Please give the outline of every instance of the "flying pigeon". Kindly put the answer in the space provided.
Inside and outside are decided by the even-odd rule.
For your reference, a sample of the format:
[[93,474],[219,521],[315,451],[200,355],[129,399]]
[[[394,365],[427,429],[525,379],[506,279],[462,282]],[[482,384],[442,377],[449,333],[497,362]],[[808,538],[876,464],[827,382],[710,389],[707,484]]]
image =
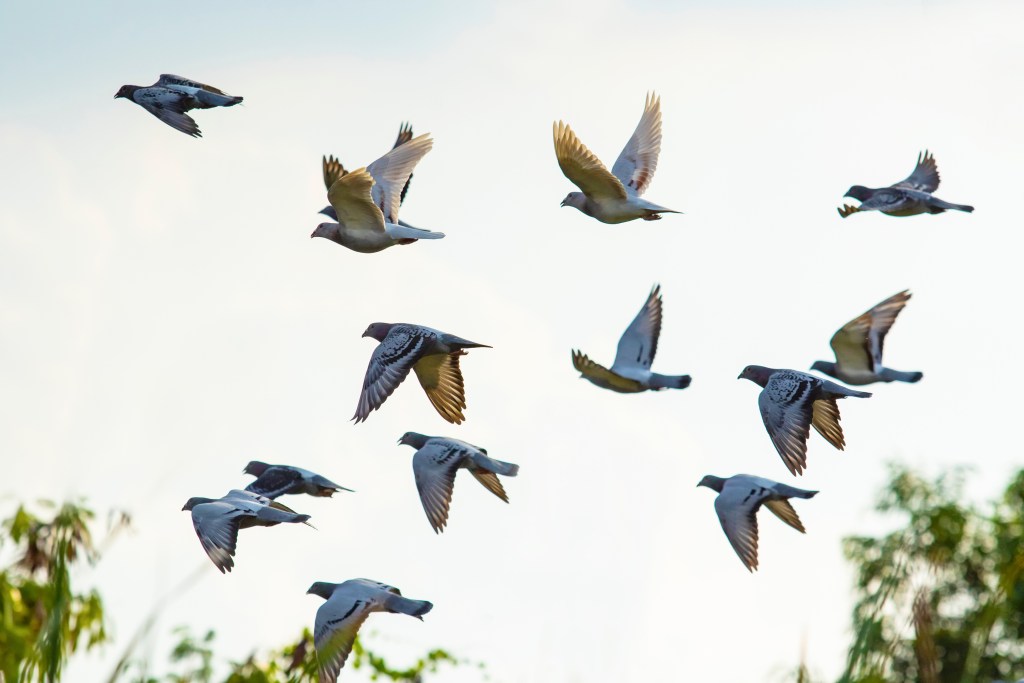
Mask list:
[[660,98],[649,92],[646,99],[644,112],[636,129],[609,172],[605,165],[581,142],[571,128],[561,120],[553,124],[553,134],[556,156],[563,174],[583,192],[569,192],[560,206],[571,206],[603,223],[616,224],[640,218],[644,220],[659,220],[661,213],[679,213],[641,198],[651,181],[657,166],[661,143],[661,123]]
[[250,461],[242,472],[258,477],[244,489],[273,500],[284,494],[305,494],[318,497],[329,497],[341,490],[353,492],[353,490],[338,485],[320,475],[301,468],[284,465],[271,465],[258,461]]
[[974,210],[973,206],[953,204],[936,198],[932,194],[939,186],[940,178],[934,157],[926,150],[923,154],[919,154],[917,163],[912,174],[902,181],[885,188],[869,188],[858,185],[852,186],[844,196],[861,201],[858,207],[845,205],[837,210],[842,218],[857,212],[875,210],[891,216],[910,216],[924,213],[937,214],[952,209],[970,213]]
[[452,438],[428,436],[413,432],[407,432],[399,439],[399,444],[409,445],[417,449],[412,461],[413,472],[423,508],[435,533],[441,533],[446,525],[456,474],[459,469],[466,469],[488,490],[505,502],[510,502],[497,475],[515,477],[519,469],[518,465],[489,458],[486,450],[465,442]]
[[[338,159],[332,155],[323,157],[322,166],[325,188],[329,191],[335,181],[349,172]],[[407,123],[402,123],[392,149],[410,141],[413,137],[411,125]],[[334,208],[329,205],[319,212],[337,222],[338,217]],[[400,203],[404,203],[411,181],[411,174],[403,187],[400,196]],[[400,225],[409,227],[405,222],[399,220]]]
[[233,558],[236,548],[238,529],[256,526],[273,526],[283,522],[290,523],[308,523],[309,515],[299,514],[287,507],[268,498],[249,491],[233,490],[220,499],[193,497],[188,500],[182,509],[190,511],[195,530],[205,551],[221,573],[230,572],[234,564]]
[[806,499],[814,497],[818,492],[796,488],[764,478],[743,474],[738,474],[724,479],[713,475],[705,475],[697,486],[705,486],[718,492],[714,505],[722,527],[731,545],[745,566],[751,573],[758,568],[758,527],[756,514],[762,504],[785,523],[802,533],[806,531],[788,499],[795,497]]
[[318,608],[314,628],[314,641],[319,667],[319,683],[335,683],[340,671],[352,649],[357,632],[370,613],[375,612],[403,613],[422,620],[422,616],[430,611],[433,606],[430,602],[402,597],[399,589],[376,581],[365,579],[351,579],[341,583],[317,582],[311,585],[307,592],[321,597],[327,601]]
[[231,96],[216,88],[205,84],[169,74],[162,74],[157,82],[150,86],[122,85],[114,98],[126,98],[139,105],[171,127],[193,137],[201,137],[201,133],[195,121],[185,113],[193,109],[206,109],[214,107],[231,107],[243,101],[243,97]]
[[401,191],[411,176],[412,170],[422,157],[431,149],[433,142],[427,133],[394,148],[369,166],[343,175],[333,182],[328,192],[328,198],[340,222],[319,224],[310,237],[324,237],[360,253],[374,253],[398,244],[409,244],[420,239],[441,239],[445,234],[398,224],[398,213],[401,201]]
[[898,371],[883,367],[882,358],[885,337],[901,311],[912,296],[905,290],[888,298],[846,324],[832,336],[830,343],[836,357],[836,362],[816,361],[811,368],[851,385],[865,385],[877,382],[917,382],[923,377],[923,373]]
[[801,476],[806,465],[806,443],[811,425],[836,449],[843,450],[846,444],[839,421],[840,416],[836,400],[848,397],[868,398],[872,393],[853,390],[809,374],[787,369],[775,369],[752,365],[743,370],[737,379],[747,379],[764,388],[759,394],[758,403],[764,424],[781,458],[792,474]]
[[691,385],[690,375],[674,376],[663,375],[651,372],[650,368],[655,355],[661,330],[662,314],[662,299],[659,285],[655,285],[645,304],[620,339],[615,359],[610,370],[592,361],[580,351],[572,350],[573,364],[583,378],[600,387],[621,393],[636,393],[650,390],[657,391],[669,388],[682,389]]
[[459,424],[465,419],[462,411],[466,406],[463,378],[459,366],[459,356],[466,355],[465,348],[492,348],[487,345],[477,343],[427,327],[413,324],[377,322],[369,325],[362,337],[371,337],[380,342],[371,357],[364,380],[354,419],[356,423],[365,421],[372,410],[377,410],[405,378],[410,370],[414,370],[421,385],[435,409],[448,422]]

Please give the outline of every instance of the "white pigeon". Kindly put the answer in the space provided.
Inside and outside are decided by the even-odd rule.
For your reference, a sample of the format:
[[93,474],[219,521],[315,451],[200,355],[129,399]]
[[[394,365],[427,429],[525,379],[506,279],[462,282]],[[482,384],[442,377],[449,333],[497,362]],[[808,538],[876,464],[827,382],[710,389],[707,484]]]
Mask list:
[[784,522],[804,534],[805,529],[788,499],[795,497],[809,499],[816,495],[819,491],[804,490],[752,475],[738,474],[724,479],[713,475],[705,475],[697,486],[705,486],[718,492],[714,505],[724,532],[733,548],[747,569],[752,572],[758,568],[758,527],[756,515],[759,508],[763,505]]
[[650,390],[657,391],[669,388],[682,389],[691,385],[690,375],[672,376],[653,373],[650,368],[656,353],[661,330],[662,316],[662,299],[659,285],[655,285],[642,308],[620,339],[612,369],[605,368],[590,359],[579,350],[572,350],[573,365],[585,379],[600,387],[622,393],[636,393]]
[[409,445],[417,449],[411,461],[416,484],[425,513],[435,533],[441,533],[446,525],[451,501],[456,473],[460,469],[466,469],[487,489],[506,503],[508,498],[497,475],[514,477],[518,474],[518,465],[489,458],[486,450],[457,439],[442,437],[434,437],[408,431],[399,439],[399,444]]
[[310,237],[323,237],[357,252],[374,253],[398,244],[409,244],[420,239],[441,239],[445,234],[401,225],[398,220],[402,192],[417,163],[432,147],[433,142],[429,134],[424,134],[394,148],[368,166],[343,175],[334,182],[328,192],[328,199],[338,218],[339,223],[320,223]]
[[467,348],[491,348],[486,345],[477,343],[428,327],[414,324],[377,322],[370,324],[362,336],[373,338],[380,342],[371,357],[364,379],[354,419],[358,423],[366,420],[372,411],[377,410],[407,376],[410,370],[414,370],[422,387],[435,410],[448,422],[459,424],[465,419],[462,410],[466,408],[465,391],[459,361]]
[[148,86],[122,85],[113,98],[125,98],[139,105],[168,125],[177,130],[193,137],[202,137],[196,121],[185,113],[191,110],[233,106],[242,102],[244,97],[228,95],[221,90],[212,86],[171,74],[162,74],[156,83]]
[[272,526],[282,523],[308,523],[309,515],[299,514],[287,507],[268,498],[249,491],[233,490],[220,499],[193,497],[188,500],[182,509],[190,511],[195,530],[205,551],[221,573],[230,572],[234,564],[232,557],[235,553],[239,529],[255,526]]
[[884,367],[882,357],[885,337],[901,311],[911,297],[909,291],[905,290],[886,299],[840,328],[829,341],[836,358],[836,362],[816,361],[811,368],[852,385],[865,385],[877,382],[891,382],[896,381],[913,383],[922,379],[924,373],[899,371]]
[[560,120],[553,125],[554,145],[557,159],[563,174],[583,192],[569,192],[560,206],[571,206],[603,223],[616,224],[640,218],[648,221],[661,219],[660,213],[679,213],[641,198],[652,179],[657,166],[661,143],[661,122],[660,99],[652,92],[647,95],[644,112],[636,129],[617,159],[611,171],[582,143],[570,127]]
[[752,364],[743,370],[737,379],[747,379],[762,387],[758,400],[759,409],[766,429],[783,462],[794,476],[802,473],[807,464],[806,459],[807,441],[811,426],[838,450],[844,450],[845,444],[837,401],[847,397],[869,398],[872,393],[853,390],[809,374],[787,369],[776,369]]
[[353,490],[338,485],[319,474],[297,467],[286,465],[272,465],[259,461],[250,461],[242,472],[258,477],[244,489],[273,500],[284,494],[305,494],[316,497],[332,497],[334,493],[342,490],[352,492]]
[[340,671],[351,651],[359,629],[371,612],[386,612],[407,614],[422,620],[422,616],[430,611],[433,606],[430,602],[402,597],[398,588],[369,579],[351,579],[341,583],[315,582],[306,592],[326,599],[317,611],[314,628],[314,643],[317,654],[320,683],[335,683]]

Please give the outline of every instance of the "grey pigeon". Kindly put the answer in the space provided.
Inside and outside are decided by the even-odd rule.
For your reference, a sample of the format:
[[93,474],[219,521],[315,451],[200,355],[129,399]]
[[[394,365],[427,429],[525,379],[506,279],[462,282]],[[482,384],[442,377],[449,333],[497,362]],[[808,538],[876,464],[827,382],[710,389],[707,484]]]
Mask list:
[[793,475],[801,475],[806,467],[806,444],[811,426],[837,449],[842,450],[846,447],[836,400],[848,397],[868,398],[872,393],[853,390],[809,374],[787,369],[776,369],[753,365],[746,367],[738,378],[750,380],[763,388],[759,395],[758,404],[765,427],[782,460]]
[[456,474],[459,469],[466,469],[487,489],[506,503],[508,498],[497,475],[512,477],[518,475],[519,465],[493,459],[488,456],[486,450],[465,442],[452,438],[428,436],[414,432],[407,432],[399,439],[399,444],[409,445],[417,449],[413,457],[412,464],[416,484],[425,513],[435,533],[441,533],[446,525]]
[[243,97],[228,95],[219,89],[202,83],[170,74],[162,74],[156,83],[150,86],[122,85],[114,98],[126,98],[139,105],[168,125],[193,137],[201,137],[201,133],[195,121],[185,113],[191,110],[233,106],[243,101]]
[[338,485],[320,475],[301,468],[285,465],[271,465],[258,461],[250,461],[242,472],[258,477],[244,489],[273,500],[284,494],[305,494],[317,497],[331,497],[335,492],[343,490],[353,492],[353,490]]
[[646,99],[645,108],[638,126],[617,159],[611,171],[581,142],[571,128],[560,120],[553,125],[554,145],[557,159],[563,174],[582,191],[568,193],[560,206],[571,206],[603,223],[616,224],[640,218],[648,221],[661,219],[660,213],[679,213],[641,198],[651,182],[657,166],[661,143],[661,123],[660,98],[649,92]]
[[[322,157],[322,168],[325,187],[328,191],[337,179],[349,173],[338,159],[332,155]],[[400,128],[392,149],[410,141],[413,136],[411,125],[403,121]],[[319,212],[335,221],[338,220],[337,211],[329,204]],[[411,173],[400,193],[400,203],[404,203],[411,181]],[[399,220],[399,225],[410,227],[405,222]]]
[[912,296],[905,290],[888,298],[846,324],[832,336],[830,343],[836,357],[836,362],[816,361],[811,368],[852,385],[865,385],[877,382],[917,382],[923,377],[923,373],[898,371],[883,367],[882,358],[885,337],[900,312]]
[[195,530],[205,551],[221,573],[230,572],[234,564],[233,557],[236,550],[238,529],[256,526],[272,526],[282,523],[308,523],[309,515],[299,514],[287,507],[268,498],[249,491],[233,490],[220,499],[193,497],[188,500],[182,509],[190,511]]
[[354,419],[358,423],[366,420],[371,411],[378,409],[413,369],[421,385],[434,408],[448,422],[459,424],[465,419],[462,410],[466,408],[464,383],[459,364],[459,357],[466,354],[467,348],[492,348],[431,328],[414,324],[377,322],[370,325],[363,334],[380,342],[371,357],[364,380]]
[[580,351],[572,350],[573,364],[583,378],[600,387],[621,393],[636,393],[650,390],[657,391],[669,388],[682,389],[691,385],[690,375],[675,376],[663,375],[651,372],[651,365],[656,353],[661,330],[662,316],[662,299],[659,285],[655,285],[642,308],[620,339],[613,365],[608,369],[592,361]]
[[433,606],[430,602],[402,597],[398,588],[368,579],[351,579],[341,583],[317,582],[311,585],[306,594],[315,594],[327,600],[319,608],[316,615],[313,637],[318,661],[320,683],[335,683],[342,667],[350,653],[359,629],[371,612],[402,613],[422,620],[422,616],[430,611]]
[[758,527],[756,514],[762,504],[781,520],[801,533],[806,530],[788,500],[794,497],[808,499],[816,495],[818,491],[803,490],[764,478],[743,474],[738,474],[724,479],[713,475],[705,475],[697,486],[705,486],[718,492],[714,505],[725,535],[746,568],[753,573],[758,567]]
[[338,223],[320,223],[310,237],[323,237],[357,252],[374,253],[398,244],[409,244],[420,239],[441,239],[445,234],[399,224],[398,215],[401,202],[402,190],[419,160],[431,149],[433,142],[427,133],[394,148],[369,166],[343,175],[333,182],[327,195],[337,217]]
[[931,194],[939,187],[940,179],[935,160],[926,150],[923,154],[919,154],[917,163],[912,174],[905,179],[886,188],[869,188],[858,185],[852,186],[844,196],[852,198],[861,202],[859,206],[845,205],[837,210],[842,218],[857,212],[876,210],[891,216],[910,216],[924,213],[937,214],[950,209],[973,213],[974,207],[949,203],[935,197]]

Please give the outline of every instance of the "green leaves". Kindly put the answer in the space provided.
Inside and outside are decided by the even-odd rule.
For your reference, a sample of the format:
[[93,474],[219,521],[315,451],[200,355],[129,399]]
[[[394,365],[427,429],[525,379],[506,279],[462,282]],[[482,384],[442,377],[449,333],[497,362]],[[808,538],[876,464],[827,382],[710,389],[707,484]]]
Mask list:
[[847,669],[840,683],[870,683],[895,680],[923,683],[972,683],[1010,678],[1024,669],[1024,470],[1016,474],[1001,497],[983,511],[963,501],[964,470],[959,469],[930,481],[904,468],[892,466],[890,483],[881,493],[876,508],[903,521],[902,527],[882,537],[851,537],[844,540],[844,554],[856,567],[856,603],[853,614],[854,641],[849,651]]

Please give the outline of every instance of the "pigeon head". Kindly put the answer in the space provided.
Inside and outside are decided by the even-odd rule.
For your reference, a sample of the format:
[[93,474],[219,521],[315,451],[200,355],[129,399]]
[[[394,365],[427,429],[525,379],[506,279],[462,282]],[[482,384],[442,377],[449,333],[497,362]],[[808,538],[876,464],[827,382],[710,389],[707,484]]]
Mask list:
[[818,360],[813,363],[810,369],[834,377],[836,376],[836,364],[833,362]]
[[859,185],[851,186],[844,196],[862,201],[866,200],[873,194],[873,190]]
[[114,97],[114,99],[121,98],[131,98],[134,92],[139,86],[126,85],[122,85],[117,92]]
[[191,511],[196,506],[202,504],[213,502],[214,499],[203,497],[191,497],[185,504],[182,509],[182,511]]
[[393,324],[380,322],[376,322],[369,325],[362,335],[362,337],[370,337],[375,339],[378,341],[383,341],[393,326]]
[[339,241],[338,234],[340,225],[336,223],[326,223],[320,223],[310,235],[311,238],[320,237],[337,242]]
[[571,192],[563,199],[560,205],[561,207],[570,206],[582,211],[586,200],[585,194],[581,192]]
[[329,599],[337,585],[329,582],[315,582],[309,588],[306,593],[316,595],[325,599]]
[[243,473],[259,477],[270,467],[268,464],[260,461],[250,461],[243,470]]
[[770,376],[774,373],[773,369],[755,365],[745,367],[738,377],[738,379],[747,379],[762,387],[766,385]]
[[721,493],[726,479],[712,475],[705,475],[698,484],[697,487],[705,486],[718,492]]
[[399,439],[398,444],[403,445],[409,445],[417,449],[421,449],[431,437],[415,432],[407,432]]

